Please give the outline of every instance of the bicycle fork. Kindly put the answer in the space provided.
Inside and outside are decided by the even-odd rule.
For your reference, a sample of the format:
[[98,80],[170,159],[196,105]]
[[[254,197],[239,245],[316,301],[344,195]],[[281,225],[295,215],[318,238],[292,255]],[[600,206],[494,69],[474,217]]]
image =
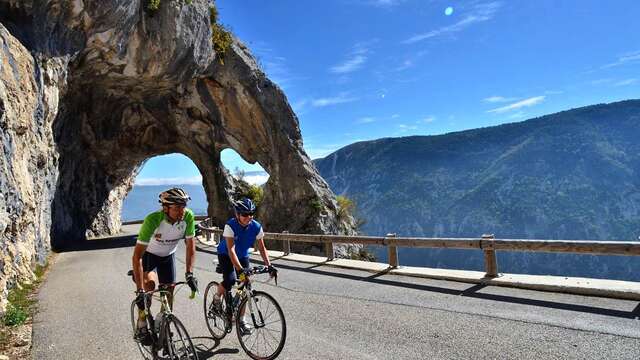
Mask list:
[[[263,315],[261,311],[253,294],[251,292],[248,297],[248,301],[247,301],[252,320],[255,329],[256,328],[261,328],[265,326],[266,326]],[[259,319],[256,319],[256,312],[257,314]]]

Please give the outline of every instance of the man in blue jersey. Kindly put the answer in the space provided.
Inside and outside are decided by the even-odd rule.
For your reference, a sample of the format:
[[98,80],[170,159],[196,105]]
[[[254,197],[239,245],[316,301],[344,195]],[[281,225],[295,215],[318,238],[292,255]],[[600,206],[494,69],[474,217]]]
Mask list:
[[[245,198],[234,203],[235,216],[227,221],[223,231],[223,239],[217,247],[219,264],[222,270],[223,278],[223,282],[218,286],[217,295],[213,301],[220,305],[222,297],[226,291],[230,290],[235,283],[237,278],[237,274],[244,272],[248,274],[249,268],[249,248],[254,247],[255,242],[265,265],[272,269],[266,248],[264,244],[264,233],[261,224],[253,219],[256,209],[255,205],[251,199]],[[241,321],[241,332],[246,333],[251,331],[250,327],[243,321]]]
[[[144,291],[153,291],[159,284],[171,284],[176,283],[175,252],[180,241],[184,239],[186,243],[186,270],[185,277],[189,286],[193,291],[197,291],[197,281],[192,272],[195,259],[195,244],[194,240],[195,230],[194,214],[190,209],[186,208],[187,202],[190,198],[186,192],[179,188],[173,188],[159,194],[159,201],[163,208],[146,216],[139,232],[132,259],[132,263],[137,296],[137,304],[139,308],[138,329],[138,337],[147,339],[144,309]],[[170,294],[169,299],[171,305],[173,298]],[[172,295],[173,285],[169,289]]]

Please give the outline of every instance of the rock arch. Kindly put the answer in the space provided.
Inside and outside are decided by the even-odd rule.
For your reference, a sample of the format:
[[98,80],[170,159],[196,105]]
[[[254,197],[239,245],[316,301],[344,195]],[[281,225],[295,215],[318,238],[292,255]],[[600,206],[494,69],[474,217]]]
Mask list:
[[258,161],[270,174],[260,215],[267,230],[315,233],[353,233],[352,219],[338,221],[334,196],[304,151],[297,119],[281,90],[264,75],[246,47],[236,38],[224,57],[224,65],[212,47],[208,1],[162,1],[159,10],[152,15],[145,10],[146,1],[116,0],[63,1],[59,0],[0,0],[0,81],[0,166],[5,170],[0,173],[0,244],[7,257],[2,259],[6,276],[0,279],[1,290],[18,277],[29,277],[32,264],[43,261],[51,246],[64,249],[89,235],[117,233],[122,202],[144,160],[152,156],[178,152],[188,156],[201,171],[209,204],[208,213],[217,218],[227,217],[229,180],[220,162],[220,150],[231,147],[249,162]]

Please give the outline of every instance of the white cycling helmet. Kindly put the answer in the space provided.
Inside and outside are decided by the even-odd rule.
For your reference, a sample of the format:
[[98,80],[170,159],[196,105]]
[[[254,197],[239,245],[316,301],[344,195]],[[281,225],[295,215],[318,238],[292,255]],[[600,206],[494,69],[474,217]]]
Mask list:
[[159,202],[163,205],[175,205],[173,204],[182,205],[186,205],[189,200],[191,199],[187,193],[183,189],[179,188],[173,188],[162,192],[159,195]]

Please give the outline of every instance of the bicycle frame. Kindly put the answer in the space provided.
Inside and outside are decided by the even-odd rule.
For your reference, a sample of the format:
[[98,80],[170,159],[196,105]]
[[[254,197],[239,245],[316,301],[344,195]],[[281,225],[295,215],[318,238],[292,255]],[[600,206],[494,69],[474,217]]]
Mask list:
[[[171,288],[175,289],[176,286],[186,284],[186,282],[178,282],[169,286],[161,284],[157,290],[150,291],[145,293],[145,307],[144,311],[148,329],[151,333],[153,340],[152,348],[155,350],[159,349],[159,345],[165,340],[159,336],[164,332],[160,331],[160,334],[156,331],[155,320],[151,312],[151,302],[150,300],[154,298],[160,301],[160,310],[157,315],[163,317],[158,321],[164,322],[165,317],[172,314],[171,304],[169,302],[168,295],[173,291],[169,289]],[[163,324],[161,322],[159,329],[161,329]]]
[[[260,328],[265,326],[264,318],[259,308],[255,303],[250,277],[246,277],[242,273],[236,283],[237,285],[233,287],[230,291],[227,291],[227,304],[232,304],[231,311],[227,314],[230,325],[231,323],[231,319],[230,315],[240,316],[239,311],[239,306],[245,297],[249,297],[247,303],[249,312],[251,316],[254,328]],[[257,309],[257,313],[260,319],[256,319],[256,313],[253,309]],[[233,304],[233,300],[237,297],[238,300],[236,304]],[[235,296],[232,296],[232,291],[235,287]],[[256,271],[255,274],[262,273]],[[276,277],[276,283],[277,281],[277,275]]]

